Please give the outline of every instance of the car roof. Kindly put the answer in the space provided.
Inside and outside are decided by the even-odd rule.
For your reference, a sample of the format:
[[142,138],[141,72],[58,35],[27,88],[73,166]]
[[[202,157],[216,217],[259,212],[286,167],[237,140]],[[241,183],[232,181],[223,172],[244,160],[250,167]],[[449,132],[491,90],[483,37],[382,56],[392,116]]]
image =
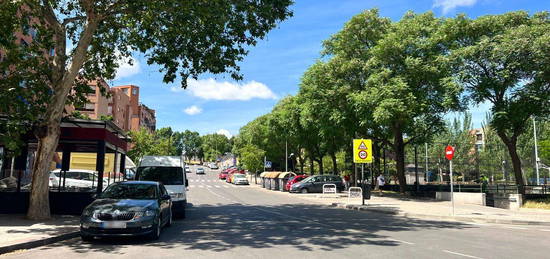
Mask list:
[[119,184],[144,184],[155,185],[159,185],[159,183],[154,181],[124,181],[120,182],[116,182]]
[[[78,172],[93,173],[97,173],[96,171],[84,169],[73,169],[66,171],[69,172]],[[62,170],[60,169],[56,169],[51,171],[49,172],[59,172]]]
[[168,167],[180,167],[183,165],[181,157],[177,156],[144,156],[141,161],[139,167],[147,166]]

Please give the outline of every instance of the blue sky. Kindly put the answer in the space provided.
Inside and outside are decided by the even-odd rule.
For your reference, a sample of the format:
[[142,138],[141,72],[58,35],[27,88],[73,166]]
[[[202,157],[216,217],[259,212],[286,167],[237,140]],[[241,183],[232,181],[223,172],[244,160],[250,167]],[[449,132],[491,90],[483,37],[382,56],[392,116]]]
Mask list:
[[[148,66],[142,56],[135,56],[135,66],[124,65],[120,68],[118,76],[110,85],[134,84],[140,86],[140,101],[157,111],[157,128],[169,126],[178,131],[189,129],[204,134],[216,132],[234,135],[238,133],[239,128],[260,115],[268,113],[280,98],[297,92],[300,78],[303,72],[319,58],[323,40],[340,30],[351,17],[366,9],[379,8],[381,15],[397,21],[408,10],[419,12],[432,11],[439,16],[453,16],[460,12],[472,17],[488,14],[497,14],[517,10],[526,10],[533,13],[550,9],[550,0],[325,0],[297,0],[292,7],[294,16],[283,22],[255,47],[250,48],[250,52],[240,64],[245,80],[236,82],[226,75],[202,75],[198,81],[193,81],[187,90],[178,89],[180,83],[166,84],[162,83],[162,75],[156,66]],[[491,105],[482,105],[478,107],[472,107],[474,126],[479,127]],[[448,117],[456,116],[450,113]]]

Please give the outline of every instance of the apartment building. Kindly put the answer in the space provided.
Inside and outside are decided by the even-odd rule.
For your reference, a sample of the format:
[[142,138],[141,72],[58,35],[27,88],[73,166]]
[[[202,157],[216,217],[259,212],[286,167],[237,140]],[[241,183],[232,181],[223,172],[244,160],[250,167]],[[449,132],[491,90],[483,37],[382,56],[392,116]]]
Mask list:
[[[139,87],[134,85],[127,85],[110,87],[103,79],[90,81],[89,86],[93,89],[91,93],[87,95],[88,103],[80,107],[67,106],[65,110],[67,114],[72,114],[76,111],[87,117],[94,119],[99,119],[103,116],[111,116],[113,121],[117,126],[126,131],[136,131],[143,127],[152,132],[156,130],[156,123],[155,110],[149,108],[139,102]],[[101,93],[101,88],[107,89],[104,91],[110,93],[109,98]]]

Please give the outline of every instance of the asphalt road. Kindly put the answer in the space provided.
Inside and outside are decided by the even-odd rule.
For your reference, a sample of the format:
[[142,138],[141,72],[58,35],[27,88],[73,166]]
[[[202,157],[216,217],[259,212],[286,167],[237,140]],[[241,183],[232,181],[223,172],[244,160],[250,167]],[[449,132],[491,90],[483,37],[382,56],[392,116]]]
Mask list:
[[115,257],[136,258],[549,258],[550,245],[550,227],[517,226],[490,224],[476,224],[431,220],[413,220],[390,215],[323,207],[318,205],[305,204],[302,199],[280,195],[251,186],[235,186],[216,179],[218,173],[207,169],[206,175],[196,175],[193,167],[189,175],[190,183],[188,195],[189,207],[186,219],[177,221],[169,228],[165,228],[160,239],[153,242],[141,239],[110,239],[87,243],[74,239],[48,246],[7,254],[5,258],[111,258]]

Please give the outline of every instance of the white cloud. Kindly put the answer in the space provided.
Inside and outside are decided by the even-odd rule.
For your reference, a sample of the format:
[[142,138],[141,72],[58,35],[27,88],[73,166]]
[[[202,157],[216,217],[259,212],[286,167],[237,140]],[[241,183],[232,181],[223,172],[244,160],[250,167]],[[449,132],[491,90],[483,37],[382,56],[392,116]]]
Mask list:
[[224,129],[221,129],[216,132],[216,133],[221,135],[225,135],[227,138],[231,138],[232,136],[232,135],[228,130]]
[[[128,58],[130,59],[125,59],[121,60],[118,62],[119,66],[116,73],[115,80],[117,80],[123,78],[132,76],[137,74],[140,73],[141,69],[140,68],[140,64],[138,60],[132,57]],[[129,65],[128,62],[130,60],[132,61],[132,65]]]
[[[242,84],[224,81],[217,81],[212,78],[199,80],[191,79],[187,80],[188,86],[188,91],[194,96],[208,100],[248,100],[256,98],[263,99],[276,99],[277,97],[265,84],[254,81],[247,82]],[[177,87],[173,87],[170,89],[174,92],[184,91],[182,89]]]
[[433,8],[434,7],[441,7],[444,14],[448,13],[451,10],[455,9],[456,7],[467,6],[473,6],[479,0],[434,0]]
[[190,115],[194,115],[198,114],[202,112],[202,109],[201,108],[194,105],[193,106],[187,107],[187,108],[183,110],[186,114]]

